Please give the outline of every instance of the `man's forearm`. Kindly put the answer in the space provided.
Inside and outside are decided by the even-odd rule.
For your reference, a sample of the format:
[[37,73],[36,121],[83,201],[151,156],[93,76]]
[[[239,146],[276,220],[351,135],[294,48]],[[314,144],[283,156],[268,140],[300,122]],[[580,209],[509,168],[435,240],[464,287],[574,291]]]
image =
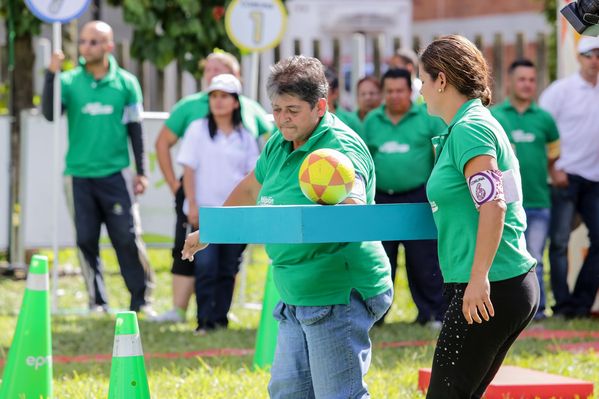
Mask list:
[[132,122],[127,124],[127,129],[130,140],[134,157],[137,174],[140,175],[145,176],[146,167],[145,166],[145,152],[144,139],[141,124],[140,122]]
[[41,103],[42,113],[46,120],[53,121],[54,117],[53,111],[54,109],[53,104],[54,90],[54,86],[55,74],[47,70],[44,77],[44,82],[42,94]]

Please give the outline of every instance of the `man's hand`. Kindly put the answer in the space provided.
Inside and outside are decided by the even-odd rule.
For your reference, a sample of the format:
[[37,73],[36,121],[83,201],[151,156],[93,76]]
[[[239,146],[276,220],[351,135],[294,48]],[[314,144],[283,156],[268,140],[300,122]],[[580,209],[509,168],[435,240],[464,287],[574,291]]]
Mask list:
[[62,64],[63,60],[64,62],[65,57],[62,51],[58,50],[53,53],[48,67],[49,72],[54,73],[60,71]]
[[135,195],[139,195],[143,194],[148,186],[148,181],[146,177],[142,175],[136,175],[134,178],[134,193]]
[[193,261],[195,253],[206,248],[209,244],[199,243],[199,231],[195,231],[187,236],[184,245],[183,249],[181,252],[183,260]]
[[559,188],[564,188],[568,187],[569,183],[567,173],[561,170],[555,169],[550,169],[550,176],[552,181],[552,185]]

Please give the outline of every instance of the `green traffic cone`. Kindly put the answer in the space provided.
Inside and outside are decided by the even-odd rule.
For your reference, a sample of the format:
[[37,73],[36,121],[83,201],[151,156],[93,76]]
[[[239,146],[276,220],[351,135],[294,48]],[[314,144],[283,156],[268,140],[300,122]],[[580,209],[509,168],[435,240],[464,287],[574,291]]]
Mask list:
[[130,311],[117,313],[116,318],[115,333],[108,399],[149,399],[150,395],[144,362],[143,354],[136,313]]
[[34,255],[31,261],[27,279],[25,291],[13,339],[4,371],[0,393],[0,399],[30,398],[41,399],[47,399],[52,398],[52,364],[49,291],[48,260],[46,256]]
[[272,365],[275,353],[278,331],[278,322],[274,319],[273,314],[274,308],[280,300],[280,296],[273,281],[272,272],[272,267],[269,265],[266,278],[264,296],[260,322],[257,335],[253,364],[255,368],[268,368]]

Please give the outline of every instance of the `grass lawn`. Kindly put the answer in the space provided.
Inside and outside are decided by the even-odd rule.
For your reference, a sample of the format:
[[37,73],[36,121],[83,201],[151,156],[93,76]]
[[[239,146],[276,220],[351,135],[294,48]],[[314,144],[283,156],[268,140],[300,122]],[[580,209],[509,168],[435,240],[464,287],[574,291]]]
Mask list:
[[[165,353],[180,353],[222,348],[253,349],[259,317],[259,311],[242,307],[239,288],[236,292],[231,328],[203,336],[193,336],[195,307],[192,303],[188,312],[188,324],[160,325],[139,320],[152,398],[265,398],[269,372],[252,370],[252,355],[158,358],[150,355]],[[395,301],[385,326],[373,330],[371,336],[375,347],[370,371],[366,378],[373,398],[424,398],[417,388],[417,371],[419,367],[430,367],[434,345],[393,347],[384,343],[418,340],[434,341],[437,333],[427,328],[410,324],[417,314],[410,297],[402,266],[398,273],[398,284]],[[112,354],[114,326],[114,316],[88,316],[65,312],[61,315],[53,316],[52,324],[54,365],[54,396],[61,399],[80,398],[107,398],[111,361],[82,361],[75,363],[57,362],[60,356]],[[518,340],[511,350],[505,363],[592,381],[599,388],[599,354],[591,351],[581,354],[550,350],[551,345],[593,340],[591,338],[547,339],[527,338]],[[25,283],[3,278],[0,283],[0,360],[4,360],[12,339]],[[150,249],[150,255],[157,279],[154,307],[160,312],[171,307],[170,249]],[[261,303],[267,259],[261,246],[253,246],[249,258],[244,296],[246,303]],[[101,252],[106,268],[105,274],[112,309],[127,309],[129,299],[113,251],[108,249]],[[59,309],[85,309],[87,299],[81,276],[67,274],[59,280]],[[581,331],[599,330],[599,322],[587,320],[568,321],[548,320],[532,325],[534,329],[570,330]],[[62,269],[77,264],[74,250],[64,250],[60,253]],[[51,252],[42,252],[51,258]]]

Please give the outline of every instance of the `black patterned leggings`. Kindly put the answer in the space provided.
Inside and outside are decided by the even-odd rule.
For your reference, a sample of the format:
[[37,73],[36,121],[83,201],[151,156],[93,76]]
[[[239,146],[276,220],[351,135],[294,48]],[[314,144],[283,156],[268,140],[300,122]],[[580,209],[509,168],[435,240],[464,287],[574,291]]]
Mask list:
[[462,313],[463,294],[467,284],[446,284],[444,293],[449,304],[438,339],[433,361],[431,379],[426,399],[479,399],[499,369],[509,349],[520,333],[528,324],[535,314],[539,303],[539,286],[534,269],[517,277],[491,283],[491,299],[496,315],[482,324],[475,323],[468,325]]

